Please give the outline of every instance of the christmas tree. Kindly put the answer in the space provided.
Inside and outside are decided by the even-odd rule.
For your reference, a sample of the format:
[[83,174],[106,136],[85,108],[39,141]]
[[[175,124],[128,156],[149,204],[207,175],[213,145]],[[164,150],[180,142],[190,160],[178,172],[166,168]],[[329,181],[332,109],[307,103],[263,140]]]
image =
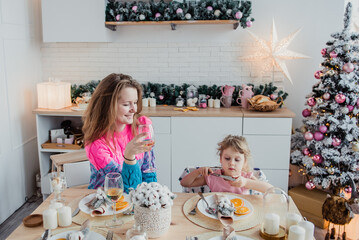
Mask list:
[[307,188],[311,189],[315,187],[319,187],[330,190],[337,193],[337,189],[345,189],[346,192],[350,192],[355,181],[356,185],[359,181],[359,130],[358,126],[359,112],[359,87],[358,83],[359,77],[358,57],[359,47],[358,42],[359,34],[350,32],[351,10],[352,6],[349,2],[345,10],[344,22],[344,30],[330,35],[334,39],[326,42],[326,48],[320,50],[324,60],[321,64],[322,69],[317,71],[314,75],[319,81],[312,87],[312,91],[306,98],[306,108],[302,112],[304,125],[292,136],[292,144],[291,163],[300,167],[300,172],[308,177]]

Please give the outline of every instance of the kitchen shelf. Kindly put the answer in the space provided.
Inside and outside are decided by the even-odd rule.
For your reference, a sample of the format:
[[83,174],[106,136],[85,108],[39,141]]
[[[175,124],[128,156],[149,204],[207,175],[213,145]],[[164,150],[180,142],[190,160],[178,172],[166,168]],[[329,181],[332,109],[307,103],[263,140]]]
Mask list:
[[177,21],[140,21],[136,22],[132,21],[112,22],[105,22],[106,27],[114,31],[116,31],[116,26],[137,25],[165,25],[169,24],[170,25],[172,30],[176,30],[176,25],[180,25],[203,24],[233,24],[233,30],[237,29],[239,25],[239,21],[237,20],[183,20],[185,21],[179,20],[175,20]]

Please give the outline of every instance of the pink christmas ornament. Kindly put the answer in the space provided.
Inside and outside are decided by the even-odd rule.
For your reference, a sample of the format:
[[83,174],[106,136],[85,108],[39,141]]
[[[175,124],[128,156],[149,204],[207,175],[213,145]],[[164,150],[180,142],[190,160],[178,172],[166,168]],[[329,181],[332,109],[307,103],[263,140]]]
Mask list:
[[157,18],[161,17],[161,14],[160,13],[156,13],[155,16],[155,18]]
[[359,109],[359,99],[357,99],[356,105]]
[[332,58],[336,58],[337,57],[337,53],[335,51],[331,51],[333,52],[330,52],[330,57]]
[[242,12],[238,11],[237,13],[236,11],[235,18],[237,19],[241,19],[243,15]]
[[177,14],[182,14],[183,12],[184,11],[180,8],[179,7],[176,11]]
[[324,73],[320,70],[319,70],[315,72],[314,76],[316,79],[320,79],[323,74]]
[[348,186],[344,188],[344,191],[347,193],[351,193],[352,192],[352,188],[349,186]]
[[318,131],[317,130],[314,134],[314,139],[317,141],[319,141],[323,140],[324,136],[324,134],[322,132]]
[[116,20],[119,21],[120,19],[120,15],[116,15]]
[[335,137],[335,138],[332,139],[332,145],[335,146],[335,147],[340,145],[341,144],[341,140],[340,139]]
[[132,10],[135,12],[137,12],[137,8],[138,8],[136,5],[132,7]]
[[354,69],[354,65],[353,64],[349,62],[349,63],[344,64],[343,69],[345,72],[349,73],[353,71]]
[[322,134],[323,133],[327,132],[327,127],[325,125],[321,125],[319,128],[319,130]]
[[278,96],[275,94],[271,94],[270,96],[271,100],[273,100],[277,99]]
[[309,181],[305,184],[305,187],[309,190],[311,190],[315,188],[315,185],[314,184],[311,180]]
[[246,22],[246,26],[249,27],[253,26],[252,25],[252,20],[251,22],[250,20]]
[[345,96],[344,94],[337,94],[335,97],[335,101],[340,104],[344,102],[345,102],[346,97]]
[[319,154],[317,154],[313,156],[313,161],[317,164],[319,164],[323,162],[323,157]]
[[311,132],[307,132],[304,134],[304,138],[308,141],[311,141],[313,138],[313,134]]
[[312,107],[313,106],[317,103],[316,102],[314,98],[312,97],[310,97],[309,99],[308,97],[307,104]]
[[159,99],[162,100],[164,99],[164,96],[163,95],[159,95]]
[[309,109],[304,109],[302,112],[303,117],[307,117],[311,116],[311,110]]
[[211,6],[207,6],[207,10],[209,11],[213,11],[213,7]]
[[321,51],[322,56],[323,56],[327,53],[327,49],[325,48],[324,47]]
[[303,151],[304,156],[305,155],[309,155],[310,153],[309,149],[308,148],[304,148]]
[[352,110],[353,112],[354,106],[350,105],[347,105],[347,107],[350,113]]
[[330,98],[330,94],[329,93],[325,93],[324,92],[323,97],[325,100],[329,100]]

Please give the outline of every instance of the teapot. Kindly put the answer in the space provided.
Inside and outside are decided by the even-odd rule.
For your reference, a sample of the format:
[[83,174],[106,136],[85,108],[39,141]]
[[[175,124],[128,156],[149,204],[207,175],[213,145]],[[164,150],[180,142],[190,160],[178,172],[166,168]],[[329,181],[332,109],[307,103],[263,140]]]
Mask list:
[[[224,85],[226,86],[223,86],[220,88],[222,93],[222,96],[232,96],[233,93],[235,89],[236,88],[228,85]],[[223,89],[224,87],[224,91]]]
[[248,104],[247,99],[248,99],[252,98],[254,94],[252,90],[253,86],[249,86],[245,84],[242,84],[242,90],[239,91],[238,97],[236,101],[238,104],[242,106],[242,108],[248,109]]

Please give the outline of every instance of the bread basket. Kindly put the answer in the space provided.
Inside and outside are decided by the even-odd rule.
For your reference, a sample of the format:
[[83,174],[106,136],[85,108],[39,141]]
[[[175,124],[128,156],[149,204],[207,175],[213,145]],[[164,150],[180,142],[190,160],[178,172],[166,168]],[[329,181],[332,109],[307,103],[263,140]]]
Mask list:
[[251,109],[253,109],[257,111],[266,112],[274,111],[275,110],[283,103],[283,98],[281,97],[279,97],[275,100],[277,101],[272,101],[269,97],[262,95],[257,95],[249,99],[247,99]]

